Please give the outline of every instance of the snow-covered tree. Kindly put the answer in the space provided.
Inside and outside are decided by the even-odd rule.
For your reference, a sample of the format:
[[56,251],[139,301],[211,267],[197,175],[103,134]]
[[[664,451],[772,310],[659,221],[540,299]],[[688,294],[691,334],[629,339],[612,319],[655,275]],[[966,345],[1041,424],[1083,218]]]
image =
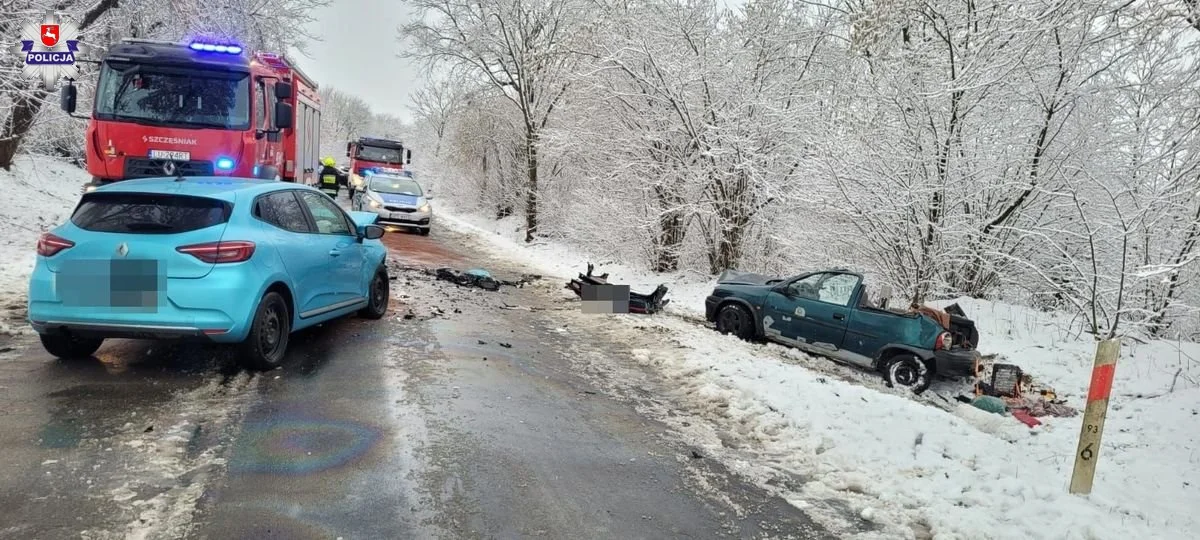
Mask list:
[[[956,295],[999,297],[1078,314],[1082,329],[1100,335],[1130,332],[1185,336],[1200,335],[1200,158],[1200,104],[1196,2],[1156,3],[1092,0],[1053,4],[935,0],[752,0],[733,11],[714,1],[594,2],[584,40],[541,39],[560,17],[511,17],[512,13],[553,13],[559,3],[464,5],[425,0],[416,3],[427,17],[405,30],[420,57],[475,84],[448,85],[441,78],[418,96],[418,127],[462,192],[499,218],[530,202],[512,198],[532,185],[511,168],[529,163],[531,139],[543,180],[535,185],[538,231],[661,271],[717,272],[732,266],[783,273],[830,265],[855,267],[898,287],[916,302]],[[529,64],[555,68],[533,97],[559,88],[549,120],[530,139],[530,110],[506,74]],[[438,107],[437,85],[470,94],[451,109]]]
[[404,0],[416,12],[414,21],[402,28],[402,38],[410,48],[407,55],[433,62],[446,63],[465,76],[491,86],[520,114],[523,140],[520,154],[525,165],[524,206],[526,221],[526,241],[532,241],[539,225],[539,203],[541,162],[539,156],[542,135],[569,87],[569,70],[573,60],[572,43],[585,41],[589,11],[587,4],[578,0],[482,0],[471,4],[448,0]]

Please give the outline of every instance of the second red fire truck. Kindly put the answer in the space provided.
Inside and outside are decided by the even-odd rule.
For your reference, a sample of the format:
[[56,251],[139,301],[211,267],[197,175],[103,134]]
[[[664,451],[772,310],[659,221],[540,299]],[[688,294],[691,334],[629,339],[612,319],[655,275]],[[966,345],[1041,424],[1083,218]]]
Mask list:
[[[102,60],[93,106],[86,133],[86,162],[94,186],[131,178],[173,176],[238,176],[312,183],[319,166],[320,102],[317,85],[284,56],[261,52],[249,54],[236,44],[199,42],[187,44],[128,39],[112,47]],[[70,114],[75,112],[77,88],[68,83],[61,91],[61,107]]]
[[402,171],[405,165],[411,163],[411,150],[406,149],[400,141],[366,137],[362,137],[347,144],[347,156],[351,158],[349,172],[349,186],[351,197],[358,191],[363,189],[366,177],[378,173],[398,173]]

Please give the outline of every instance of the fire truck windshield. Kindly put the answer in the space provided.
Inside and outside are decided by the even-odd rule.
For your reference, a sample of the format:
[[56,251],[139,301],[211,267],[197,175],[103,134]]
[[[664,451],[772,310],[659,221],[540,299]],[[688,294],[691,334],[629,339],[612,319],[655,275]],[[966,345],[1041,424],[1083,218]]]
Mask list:
[[105,63],[101,71],[95,102],[96,118],[103,120],[124,120],[155,125],[225,129],[248,129],[250,125],[250,91],[248,74],[199,70],[184,70],[143,65]]
[[385,148],[363,145],[359,145],[355,158],[368,161],[390,163],[398,164],[402,162],[401,150],[396,148]]

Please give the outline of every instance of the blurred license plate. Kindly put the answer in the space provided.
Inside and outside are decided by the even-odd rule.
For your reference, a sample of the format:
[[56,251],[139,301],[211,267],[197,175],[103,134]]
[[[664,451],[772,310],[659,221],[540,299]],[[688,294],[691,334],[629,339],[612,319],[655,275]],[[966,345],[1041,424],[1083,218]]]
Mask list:
[[112,259],[108,260],[64,260],[56,279],[57,292],[64,305],[76,307],[105,307],[131,309],[142,311],[156,312],[160,301],[160,295],[165,292],[166,276],[156,259]]
[[149,153],[149,157],[153,159],[166,159],[171,160],[186,161],[190,160],[190,153],[181,151],[150,150]]

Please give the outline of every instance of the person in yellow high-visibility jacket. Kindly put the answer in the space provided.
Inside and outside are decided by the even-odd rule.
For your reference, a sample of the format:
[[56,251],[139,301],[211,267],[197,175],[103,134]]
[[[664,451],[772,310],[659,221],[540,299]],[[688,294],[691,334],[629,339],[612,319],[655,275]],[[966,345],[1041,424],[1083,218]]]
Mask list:
[[336,161],[331,157],[327,157],[322,160],[323,167],[318,175],[318,188],[324,191],[332,191],[335,198],[339,195],[340,186],[346,183],[345,174],[336,168]]

